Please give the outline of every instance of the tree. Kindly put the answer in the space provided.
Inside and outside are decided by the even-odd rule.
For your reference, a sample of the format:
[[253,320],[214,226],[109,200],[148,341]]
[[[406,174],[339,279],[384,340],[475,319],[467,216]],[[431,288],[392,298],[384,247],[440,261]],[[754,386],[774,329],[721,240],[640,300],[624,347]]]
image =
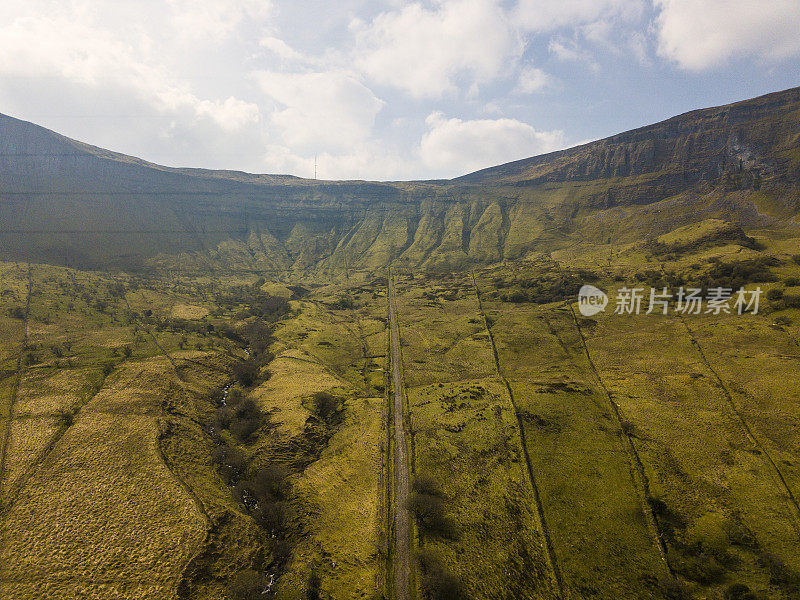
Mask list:
[[450,518],[446,517],[445,502],[443,498],[431,494],[414,492],[410,496],[408,503],[408,507],[415,516],[421,528],[427,532],[450,536],[454,534],[454,525]]
[[422,581],[425,597],[431,600],[463,600],[467,598],[467,592],[462,582],[454,575],[446,567],[435,555],[423,550],[419,554],[419,562],[422,575]]
[[236,363],[233,367],[233,374],[242,387],[251,387],[256,381],[259,374],[259,365],[253,358]]
[[341,411],[340,402],[339,398],[327,392],[316,392],[313,398],[313,408],[315,415],[329,425],[333,423],[339,415]]
[[226,445],[220,445],[212,452],[212,459],[219,467],[220,474],[227,484],[234,483],[242,474],[246,468],[247,464],[245,453],[240,450]]

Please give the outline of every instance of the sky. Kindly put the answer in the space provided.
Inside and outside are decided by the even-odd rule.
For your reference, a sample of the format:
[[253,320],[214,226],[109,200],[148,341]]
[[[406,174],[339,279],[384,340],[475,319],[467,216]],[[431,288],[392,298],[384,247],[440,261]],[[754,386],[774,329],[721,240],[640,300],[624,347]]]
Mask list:
[[800,0],[440,0],[409,2],[397,0],[0,0],[0,113],[35,122],[75,139],[165,165],[229,169],[313,177],[316,161],[318,178],[387,180],[449,178],[486,167],[571,146],[658,121],[697,108],[718,105],[800,85]]

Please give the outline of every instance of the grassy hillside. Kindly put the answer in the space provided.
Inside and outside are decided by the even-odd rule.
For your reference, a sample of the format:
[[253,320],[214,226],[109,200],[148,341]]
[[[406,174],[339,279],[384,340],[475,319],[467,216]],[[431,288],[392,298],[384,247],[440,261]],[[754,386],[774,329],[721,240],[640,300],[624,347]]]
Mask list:
[[450,181],[393,183],[315,181],[282,176],[167,168],[77,142],[31,124],[0,116],[0,222],[0,258],[34,260],[84,267],[123,267],[127,269],[166,266],[197,270],[235,265],[277,275],[288,269],[297,274],[340,274],[347,268],[379,269],[396,260],[410,267],[440,271],[524,256],[527,251],[566,247],[585,237],[596,243],[616,243],[657,236],[702,218],[726,219],[744,228],[795,227],[800,161],[796,124],[800,109],[800,90],[796,88],[747,101],[695,112],[575,148],[488,169]]

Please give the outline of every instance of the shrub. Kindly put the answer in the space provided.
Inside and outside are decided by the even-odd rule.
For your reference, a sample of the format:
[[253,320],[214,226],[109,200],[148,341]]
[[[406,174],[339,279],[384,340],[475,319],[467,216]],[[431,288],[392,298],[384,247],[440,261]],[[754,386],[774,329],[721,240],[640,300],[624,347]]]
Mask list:
[[688,579],[706,585],[717,582],[724,576],[724,569],[719,563],[715,557],[704,552],[700,552],[696,554],[685,554],[675,567],[675,570],[683,575]]
[[768,552],[762,552],[759,558],[760,564],[768,569],[770,576],[770,583],[779,587],[789,594],[794,594],[800,591],[800,576],[789,568],[782,559]]
[[781,300],[783,297],[783,290],[778,288],[771,288],[766,293],[766,298],[771,301],[774,302]]
[[117,283],[108,286],[108,290],[109,294],[113,297],[123,297],[125,293],[125,286],[121,284]]
[[789,290],[785,290],[783,296],[784,305],[787,307],[800,308],[800,294],[796,288],[792,288]]
[[260,420],[257,416],[250,417],[235,417],[231,422],[229,431],[243,442],[247,442],[254,433],[260,428],[261,424]]
[[446,514],[446,507],[445,500],[439,496],[423,493],[414,492],[410,496],[408,502],[408,508],[414,514],[421,529],[429,533],[443,535],[447,537],[452,537],[455,529],[453,522]]
[[348,295],[340,295],[336,300],[327,304],[328,307],[335,310],[341,310],[352,309],[356,307],[355,302],[352,296]]
[[689,600],[691,595],[687,587],[682,583],[673,577],[664,577],[659,580],[659,586],[666,600]]
[[268,499],[282,500],[286,498],[288,494],[288,484],[287,479],[290,474],[290,470],[286,467],[282,465],[273,463],[259,470],[258,472],[249,482],[250,487],[257,496]]
[[755,550],[759,549],[759,543],[754,533],[742,523],[740,516],[734,513],[734,516],[725,523],[725,532],[731,544],[738,546]]
[[430,600],[465,600],[467,596],[466,588],[460,580],[454,575],[430,552],[420,551],[419,556],[420,570],[422,574],[422,585],[425,597]]
[[276,502],[262,501],[258,503],[258,507],[254,515],[254,519],[259,526],[271,534],[279,534],[284,530],[287,520],[288,504],[282,501]]
[[313,411],[316,416],[329,425],[335,423],[338,419],[342,410],[340,398],[324,391],[315,393],[313,397]]
[[784,284],[788,287],[792,287],[800,285],[800,280],[796,277],[789,277],[784,280]]
[[515,291],[509,294],[505,294],[501,295],[501,300],[505,302],[518,303],[526,302],[528,299],[528,295],[521,291]]
[[251,286],[235,286],[215,298],[217,304],[224,309],[233,310],[239,306],[246,306],[240,313],[242,318],[255,316],[271,320],[275,320],[288,312],[289,308],[288,302],[285,298],[273,296],[262,292],[258,289]]
[[300,285],[289,285],[285,286],[292,292],[292,299],[299,299],[309,295],[310,294],[310,290]]
[[18,306],[8,309],[8,313],[10,317],[16,319],[21,320],[25,320],[25,310],[21,307]]
[[[247,442],[252,434],[259,429],[265,420],[263,415],[255,402],[250,398],[244,398],[236,403],[232,406],[221,406],[216,409],[214,419],[214,427],[220,429],[227,429],[242,442]],[[222,399],[221,391],[218,390],[216,393],[218,401]]]
[[[272,341],[272,328],[261,320],[255,320],[245,325],[242,331],[242,336],[250,347],[251,351],[255,354],[260,354],[264,353],[269,345]],[[262,362],[267,362],[272,359],[271,355],[266,358],[262,358]]]
[[229,429],[233,416],[233,409],[230,407],[224,406],[217,409],[214,416],[214,427],[218,429]]
[[259,412],[258,406],[252,398],[245,398],[236,405],[234,411],[235,418],[242,419],[251,418],[249,417],[257,416]]
[[711,268],[705,277],[701,278],[698,287],[728,287],[736,290],[750,283],[756,283],[776,281],[777,277],[768,268],[778,264],[778,260],[773,257],[762,257],[733,263],[723,263],[719,261],[714,261]]
[[237,574],[230,586],[230,592],[233,600],[259,600],[264,597],[263,593],[267,587],[268,581],[264,575],[254,570],[245,570]]
[[757,600],[757,597],[751,591],[747,585],[739,583],[735,583],[728,586],[723,595],[723,600]]
[[218,466],[219,472],[225,482],[229,485],[236,482],[243,473],[247,465],[245,453],[240,450],[226,445],[219,445],[212,453],[212,459]]
[[251,358],[250,359],[236,363],[232,369],[233,375],[242,387],[250,387],[256,382],[259,374],[259,364],[255,359]]
[[319,576],[314,572],[312,572],[309,577],[306,590],[306,596],[307,600],[319,600],[321,596],[320,595],[320,586],[321,584]]
[[439,490],[434,479],[430,477],[418,475],[415,478],[412,484],[412,489],[415,493],[433,496],[441,496],[442,494]]
[[292,549],[292,545],[288,540],[277,538],[273,542],[271,551],[273,564],[282,564],[289,558]]
[[648,502],[655,517],[659,534],[669,541],[674,539],[676,529],[685,529],[686,525],[685,519],[678,513],[670,509],[664,501],[658,498],[650,497]]
[[454,575],[445,571],[435,571],[427,573],[424,577],[424,583],[428,596],[433,600],[460,600],[466,598],[466,591],[462,582]]
[[70,410],[64,409],[60,409],[56,414],[56,420],[60,427],[70,427],[74,422],[75,414]]
[[230,387],[226,399],[227,404],[231,406],[235,406],[239,404],[245,397],[244,390],[240,387],[236,385]]

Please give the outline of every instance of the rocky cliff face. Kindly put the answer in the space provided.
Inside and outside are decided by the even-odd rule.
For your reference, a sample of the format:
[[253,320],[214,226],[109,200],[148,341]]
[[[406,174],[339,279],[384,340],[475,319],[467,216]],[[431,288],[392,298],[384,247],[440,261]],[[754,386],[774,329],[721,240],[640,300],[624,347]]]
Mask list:
[[425,183],[322,182],[285,176],[168,168],[77,142],[37,126],[0,115],[0,259],[38,260],[101,268],[171,262],[200,269],[249,264],[254,270],[313,270],[331,272],[345,268],[381,269],[394,260],[413,268],[454,269],[473,263],[520,257],[532,249],[549,250],[574,243],[573,236],[596,243],[623,242],[661,234],[699,219],[722,218],[747,228],[785,221],[796,213],[800,180],[800,87],[737,104],[693,112],[583,146],[483,170],[449,182]]
[[726,176],[747,172],[746,183],[751,186],[776,186],[797,184],[800,179],[800,87],[725,106],[695,111],[656,124],[620,134],[575,148],[482,170],[456,180],[464,183],[527,186],[545,183],[558,183],[636,177],[644,180],[657,181],[667,190],[680,190],[697,183],[712,185],[725,183]]

